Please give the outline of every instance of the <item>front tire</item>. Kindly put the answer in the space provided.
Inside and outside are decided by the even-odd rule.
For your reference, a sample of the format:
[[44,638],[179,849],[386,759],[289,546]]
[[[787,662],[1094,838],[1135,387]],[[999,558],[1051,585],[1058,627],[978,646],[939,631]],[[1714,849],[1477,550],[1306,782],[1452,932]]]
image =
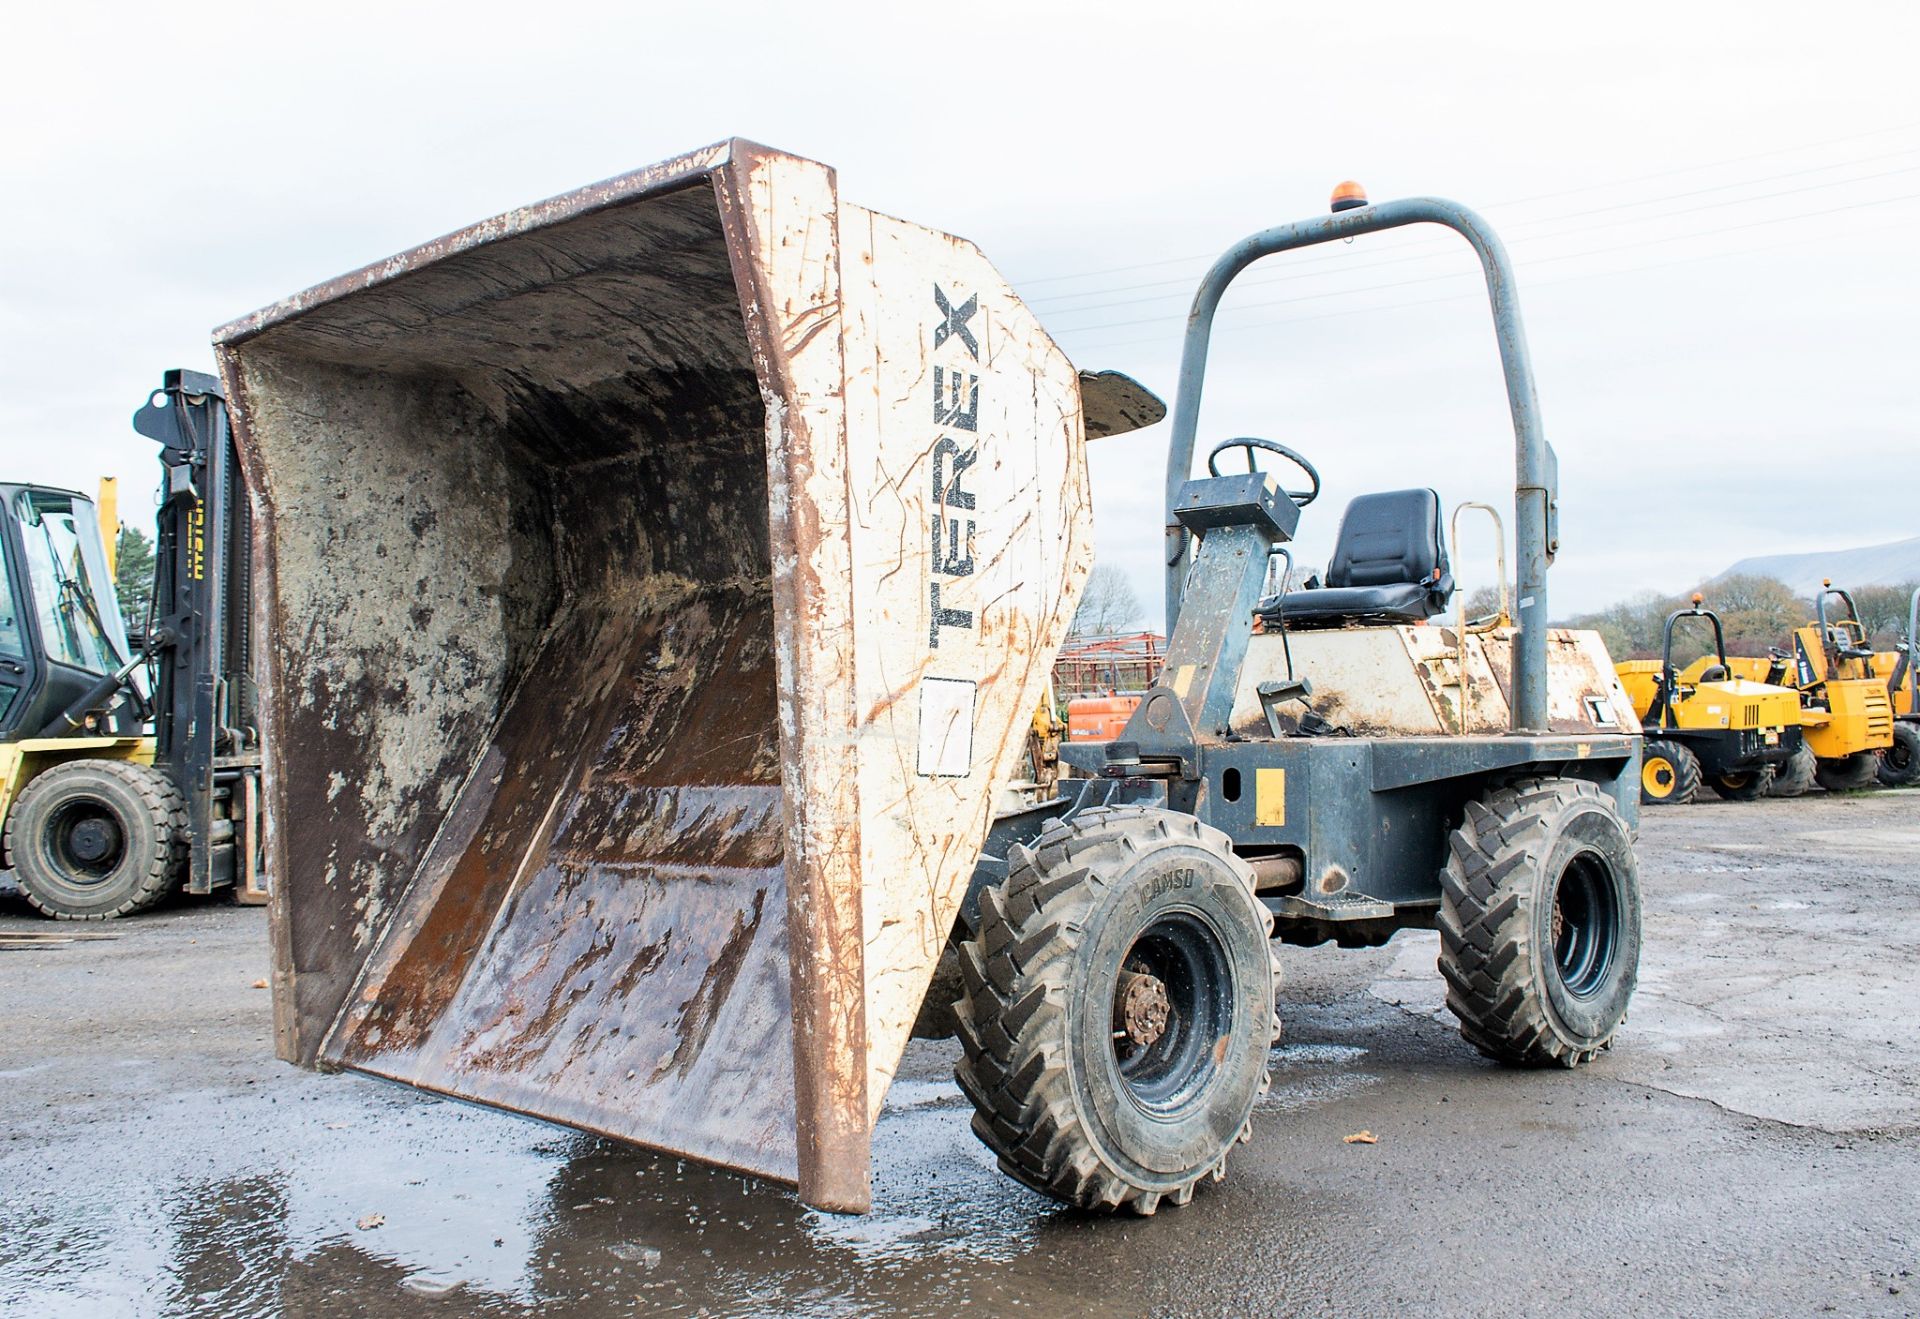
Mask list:
[[1641,798],[1643,805],[1682,805],[1692,801],[1700,786],[1701,769],[1697,758],[1690,748],[1681,743],[1649,737],[1645,742],[1642,763]]
[[1894,730],[1894,743],[1879,753],[1878,780],[1885,787],[1904,787],[1920,783],[1920,727],[1911,722],[1896,722]]
[[1819,786],[1829,792],[1836,793],[1862,790],[1877,785],[1881,754],[1876,751],[1860,751],[1848,756],[1817,761],[1814,777]]
[[1793,798],[1803,795],[1814,783],[1818,762],[1812,749],[1802,740],[1797,744],[1787,760],[1777,767],[1768,791],[1770,796],[1780,798]]
[[1577,1066],[1607,1047],[1625,1015],[1637,978],[1642,922],[1637,867],[1627,826],[1612,798],[1588,780],[1549,777],[1519,780],[1467,803],[1463,821],[1450,837],[1450,856],[1442,875],[1440,970],[1448,986],[1447,1000],[1467,1041],[1492,1059],[1523,1066]]
[[975,1106],[973,1129],[1010,1175],[1036,1191],[1078,1208],[1154,1213],[1161,1203],[1186,1204],[1201,1181],[1221,1179],[1230,1148],[1249,1135],[1252,1106],[1267,1084],[1266,1059],[1276,1032],[1271,915],[1253,895],[1250,870],[1232,855],[1225,835],[1184,814],[1134,807],[1093,809],[1049,825],[1029,848],[1014,848],[1007,883],[982,891],[978,935],[961,946],[960,964],[967,991],[955,1008],[963,1055],[955,1076]]
[[1710,786],[1721,798],[1731,801],[1756,801],[1767,796],[1775,775],[1775,766],[1766,764],[1758,769],[1739,773],[1718,775],[1709,780]]
[[14,803],[6,823],[6,845],[25,896],[39,911],[62,920],[105,920],[143,910],[159,902],[174,886],[186,851],[188,826],[185,800],[172,780],[153,767],[121,761],[75,760],[53,767],[33,778]]

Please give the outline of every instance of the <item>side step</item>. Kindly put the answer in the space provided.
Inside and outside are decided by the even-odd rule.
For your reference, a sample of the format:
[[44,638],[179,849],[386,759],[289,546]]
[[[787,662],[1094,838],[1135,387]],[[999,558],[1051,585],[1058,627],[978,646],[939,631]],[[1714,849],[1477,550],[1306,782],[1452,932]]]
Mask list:
[[1345,892],[1311,898],[1296,894],[1266,896],[1262,899],[1280,920],[1355,921],[1393,918],[1396,910],[1394,904],[1360,893]]

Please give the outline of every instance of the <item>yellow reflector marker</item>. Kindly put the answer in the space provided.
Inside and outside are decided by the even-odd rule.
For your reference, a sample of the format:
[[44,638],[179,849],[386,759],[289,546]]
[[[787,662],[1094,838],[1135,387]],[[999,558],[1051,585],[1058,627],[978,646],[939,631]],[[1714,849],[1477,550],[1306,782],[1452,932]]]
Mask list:
[[1286,771],[1282,768],[1260,768],[1255,771],[1255,825],[1260,826],[1284,826],[1286,822]]

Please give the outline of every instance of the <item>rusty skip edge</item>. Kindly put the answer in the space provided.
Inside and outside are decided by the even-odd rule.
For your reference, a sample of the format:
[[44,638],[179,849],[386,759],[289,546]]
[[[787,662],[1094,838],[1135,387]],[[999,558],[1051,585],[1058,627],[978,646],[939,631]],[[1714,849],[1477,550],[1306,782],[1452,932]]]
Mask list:
[[[277,811],[270,805],[279,799],[278,765],[271,753],[262,755],[260,792],[265,808],[259,843],[267,872],[271,1001],[275,1054],[281,1060],[312,1068],[320,1035],[316,1032],[308,1049],[302,1050],[293,985],[294,963],[287,886],[276,878],[287,874]],[[228,404],[230,430],[250,518],[250,612],[264,623],[266,637],[286,636],[286,621],[279,608],[271,546],[274,520],[271,498],[244,421],[248,411],[237,361],[216,332],[216,364]],[[253,676],[258,694],[256,713],[264,749],[278,745],[277,688],[266,645],[255,647]]]
[[[525,207],[518,207],[313,286],[214,329],[212,339],[217,350],[244,341],[326,303],[396,279],[444,259],[500,240],[546,227],[616,205],[678,190],[707,180],[730,161],[740,156],[783,154],[744,139],[731,138],[642,169],[615,176]],[[222,360],[222,379],[230,389],[235,384]]]
[[[804,410],[792,406],[788,349],[773,309],[780,305],[751,256],[754,223],[749,198],[754,171],[794,157],[737,137],[484,220],[312,287],[217,328],[213,340],[254,520],[252,581],[256,614],[285,636],[273,558],[275,510],[249,428],[249,400],[236,346],[331,302],[392,281],[463,252],[614,206],[705,184],[716,191],[754,361],[768,405],[768,466],[775,542],[792,546],[792,556],[775,555],[776,644],[782,775],[793,784],[803,763],[833,757],[834,801],[789,792],[785,803],[798,1189],[805,1202],[831,1211],[864,1213],[871,1205],[862,918],[858,869],[857,785],[852,747],[813,749],[804,745],[793,709],[797,690],[840,690],[851,703],[851,683],[826,683],[821,661],[835,645],[835,629],[823,616],[828,595],[811,560],[822,533],[807,500],[784,497],[808,481],[824,440],[838,463],[843,445],[808,431]],[[276,1056],[302,1067],[322,1066],[318,1054],[329,1029],[302,1033],[295,1015],[292,898],[284,884],[273,884],[269,904]],[[265,746],[278,746],[279,693],[263,647],[260,715]],[[289,874],[284,834],[269,811],[263,844],[272,876]],[[267,801],[280,800],[275,760],[269,753],[262,773]],[[631,1142],[629,1138],[573,1122],[576,1127]],[[837,178],[826,171],[837,202]]]
[[[782,781],[827,788],[831,798],[819,801],[814,791],[783,793],[787,856],[797,1154],[800,1194],[806,1202],[829,1210],[864,1213],[871,1204],[864,953],[856,754],[851,744],[808,747],[797,704],[800,692],[834,693],[845,706],[844,726],[854,726],[851,660],[842,650],[848,631],[820,574],[814,557],[824,538],[814,501],[800,496],[822,464],[845,499],[845,411],[832,410],[841,435],[811,435],[812,416],[789,354],[784,300],[767,285],[767,266],[753,258],[756,235],[751,195],[756,173],[778,168],[783,154],[740,143],[714,180],[753,357],[766,399],[769,509],[776,552],[772,564]],[[831,387],[838,391],[845,379],[839,324],[832,333],[801,341],[833,356]],[[839,308],[839,246],[836,241],[820,301]],[[824,221],[838,227],[837,173],[824,171],[832,209]]]

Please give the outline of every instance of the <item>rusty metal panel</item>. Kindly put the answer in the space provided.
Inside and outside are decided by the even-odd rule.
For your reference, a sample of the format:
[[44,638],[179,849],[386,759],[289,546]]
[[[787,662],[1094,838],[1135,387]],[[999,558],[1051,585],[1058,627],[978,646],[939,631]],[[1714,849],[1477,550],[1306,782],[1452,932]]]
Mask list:
[[257,591],[276,638],[267,674],[276,1025],[282,1055],[307,1065],[344,1066],[796,1183],[813,1204],[865,1208],[869,1132],[983,835],[995,779],[1008,775],[1091,558],[1077,374],[979,254],[956,239],[844,205],[826,167],[736,141],[486,222],[287,300],[217,334],[256,515]]
[[855,865],[863,823],[854,780],[851,685],[847,433],[844,405],[837,189],[832,172],[812,162],[754,150],[736,158],[718,180],[744,318],[764,396],[769,515],[776,552],[770,565],[778,675],[781,779],[789,788],[785,817],[789,911],[795,1119],[799,1185],[809,1202],[835,1209],[864,1211],[870,1199],[859,868]]
[[1463,649],[1458,626],[1433,626],[1396,628],[1406,645],[1427,696],[1445,733],[1500,735],[1510,731],[1511,715],[1506,692],[1496,678],[1486,656],[1485,634],[1467,632]]
[[1251,637],[1229,726],[1246,736],[1266,736],[1266,722],[1257,692],[1258,684],[1287,677],[1286,652],[1290,647],[1293,673],[1308,679],[1313,686],[1312,707],[1323,718],[1358,735],[1430,736],[1451,732],[1434,707],[1429,681],[1424,681],[1399,626],[1289,632],[1285,646],[1277,633],[1261,633]]
[[[1624,688],[1603,640],[1594,631],[1556,628],[1548,630],[1546,638],[1548,690],[1547,695],[1548,731],[1555,733],[1637,734],[1642,730],[1631,699]],[[1487,659],[1503,691],[1510,691],[1514,629],[1500,629],[1484,634],[1482,639]]]
[[[876,1118],[965,889],[994,808],[994,787],[1021,776],[1033,709],[1041,699],[1093,555],[1080,377],[1004,280],[973,244],[882,215],[843,207],[841,223],[847,348],[848,470],[871,497],[859,502],[851,563],[860,840],[868,1121]],[[1105,386],[1134,421],[1155,416],[1152,397],[1109,376]]]
[[[1323,718],[1360,736],[1504,735],[1509,729],[1513,628],[1467,633],[1465,651],[1453,626],[1399,625],[1376,627],[1296,631],[1288,634],[1294,672],[1313,683],[1312,707]],[[1548,635],[1548,714],[1552,733],[1639,733],[1640,726],[1598,633],[1553,628]],[[1266,723],[1257,692],[1258,684],[1286,677],[1286,655],[1277,633],[1253,636],[1236,694],[1231,726],[1244,736],[1265,736]],[[1461,673],[1466,673],[1464,729]]]

